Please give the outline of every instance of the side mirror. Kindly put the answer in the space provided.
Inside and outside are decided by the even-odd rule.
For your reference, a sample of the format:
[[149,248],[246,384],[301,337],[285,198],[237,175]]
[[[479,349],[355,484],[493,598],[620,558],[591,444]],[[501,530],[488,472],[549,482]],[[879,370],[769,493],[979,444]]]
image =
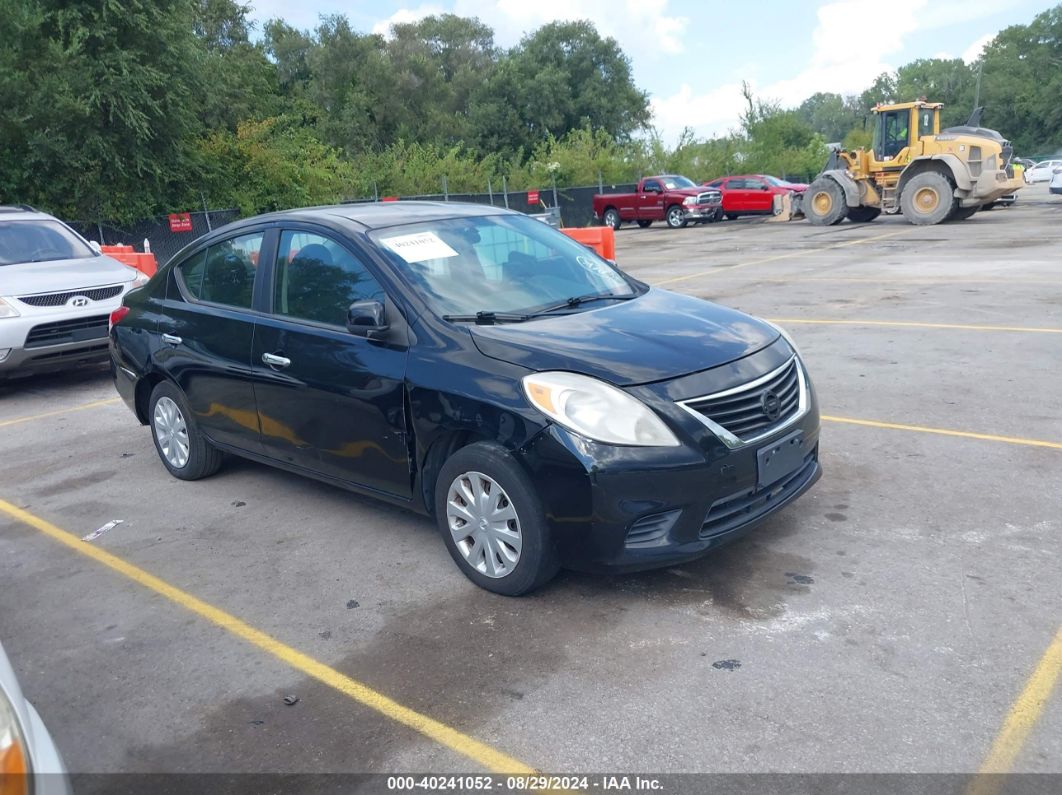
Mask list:
[[102,249],[100,243],[94,240],[89,241],[90,248],[97,254],[102,254]]
[[761,190],[765,191],[769,190],[769,186],[766,184],[761,184]]
[[384,305],[380,301],[369,300],[353,302],[348,309],[347,328],[352,334],[370,339],[379,339],[388,329],[390,325],[386,322]]

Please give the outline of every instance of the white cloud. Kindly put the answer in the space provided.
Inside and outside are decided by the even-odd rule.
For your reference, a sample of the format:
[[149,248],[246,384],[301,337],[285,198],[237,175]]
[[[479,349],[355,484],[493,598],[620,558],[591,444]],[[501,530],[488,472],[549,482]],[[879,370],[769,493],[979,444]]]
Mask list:
[[426,4],[413,9],[403,8],[398,10],[389,17],[374,24],[372,28],[372,33],[385,36],[390,36],[392,26],[396,24],[406,24],[416,22],[426,17],[444,13],[442,6]]
[[996,37],[996,33],[989,33],[980,37],[976,40],[963,52],[962,57],[963,61],[968,64],[973,63],[981,56],[983,48]]
[[[880,73],[895,70],[897,56],[904,50],[904,39],[913,33],[943,27],[960,18],[966,21],[997,12],[998,4],[984,0],[896,0],[884,7],[876,0],[833,0],[818,6],[817,25],[812,34],[814,50],[808,63],[795,67],[791,76],[763,82],[750,78],[749,82],[756,96],[780,102],[784,107],[794,107],[815,92],[854,94],[864,91]],[[701,136],[722,134],[738,126],[743,103],[739,87],[727,86],[699,94],[683,84],[673,96],[653,98],[654,121],[668,140],[674,140],[685,125],[693,126]],[[879,29],[884,25],[889,35],[869,38],[857,32]],[[984,45],[979,39],[971,48]]]

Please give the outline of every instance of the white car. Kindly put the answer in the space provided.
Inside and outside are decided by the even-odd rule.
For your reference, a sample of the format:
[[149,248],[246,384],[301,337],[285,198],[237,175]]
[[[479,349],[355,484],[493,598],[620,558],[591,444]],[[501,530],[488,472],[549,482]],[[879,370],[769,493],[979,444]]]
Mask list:
[[1045,182],[1051,180],[1055,169],[1062,167],[1062,160],[1056,159],[1052,159],[1039,162],[1025,170],[1024,174],[1026,183],[1031,183]]
[[0,380],[14,374],[61,369],[75,363],[108,360],[108,324],[110,312],[119,307],[124,293],[149,281],[146,275],[102,254],[69,227],[54,217],[25,206],[12,207],[0,206]]
[[0,791],[16,793],[31,792],[35,795],[69,795],[70,788],[66,770],[56,745],[36,710],[23,696],[13,670],[0,645]]
[[1062,165],[1054,170],[1049,188],[1051,194],[1062,195]]

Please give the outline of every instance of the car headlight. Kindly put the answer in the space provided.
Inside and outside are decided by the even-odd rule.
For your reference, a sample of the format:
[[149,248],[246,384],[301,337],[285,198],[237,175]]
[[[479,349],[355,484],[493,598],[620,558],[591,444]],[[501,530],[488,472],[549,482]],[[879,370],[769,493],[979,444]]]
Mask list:
[[134,272],[136,274],[129,289],[133,289],[138,288],[146,284],[150,281],[150,277],[141,271],[137,270]]
[[19,316],[19,312],[15,309],[13,305],[2,298],[0,298],[0,319],[4,318],[17,317]]
[[522,380],[524,390],[531,404],[561,425],[582,436],[609,444],[635,446],[678,446],[679,442],[672,432],[654,412],[643,403],[619,389],[595,378],[567,372],[544,372],[525,376]]
[[24,737],[20,728],[14,708],[1,688],[0,690],[0,781],[2,793],[27,793],[29,788],[30,761]]
[[760,318],[760,320],[775,329],[786,341],[792,349],[794,353],[800,356],[800,351],[792,336],[783,328],[772,322]]
[[697,204],[697,196],[689,196],[684,199],[683,202],[684,205],[693,205]]

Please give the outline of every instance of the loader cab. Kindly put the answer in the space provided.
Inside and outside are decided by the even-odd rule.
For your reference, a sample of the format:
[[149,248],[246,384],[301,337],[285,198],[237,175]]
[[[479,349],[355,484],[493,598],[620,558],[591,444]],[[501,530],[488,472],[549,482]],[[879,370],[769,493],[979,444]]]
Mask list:
[[901,167],[908,158],[900,156],[904,150],[914,146],[925,136],[939,133],[939,114],[941,103],[920,102],[876,106],[873,110],[875,117],[872,148],[874,159],[888,168],[890,164]]

